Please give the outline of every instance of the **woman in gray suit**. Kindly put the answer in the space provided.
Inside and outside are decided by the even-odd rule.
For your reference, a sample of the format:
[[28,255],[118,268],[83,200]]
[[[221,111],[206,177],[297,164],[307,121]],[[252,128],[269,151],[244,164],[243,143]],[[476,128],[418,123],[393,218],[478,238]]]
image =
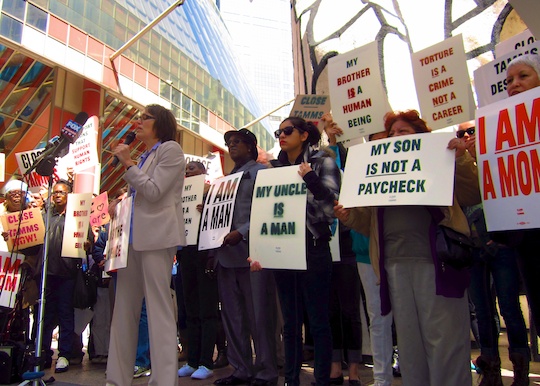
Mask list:
[[129,194],[133,197],[133,206],[127,268],[118,270],[115,306],[113,315],[107,371],[107,385],[127,386],[132,382],[137,342],[137,333],[143,297],[147,303],[152,373],[148,385],[175,385],[177,381],[177,364],[176,325],[170,287],[173,260],[177,247],[186,243],[182,207],[183,178],[185,170],[185,161],[182,149],[176,141],[176,120],[170,111],[160,105],[148,105],[140,116],[135,130],[137,139],[144,143],[146,150],[140,157],[138,164],[132,160],[128,144],[119,144],[113,152],[125,169],[124,179],[130,186]]

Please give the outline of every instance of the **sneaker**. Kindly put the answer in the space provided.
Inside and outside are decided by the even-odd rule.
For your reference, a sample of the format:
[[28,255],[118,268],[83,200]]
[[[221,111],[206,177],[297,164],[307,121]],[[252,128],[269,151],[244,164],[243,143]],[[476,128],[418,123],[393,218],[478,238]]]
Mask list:
[[57,360],[55,369],[55,373],[62,373],[68,371],[69,367],[69,362],[67,358],[63,357],[59,357]]
[[150,376],[151,372],[151,370],[152,369],[141,366],[136,366],[135,365],[134,370],[133,378],[137,378]]
[[196,371],[192,373],[191,378],[194,379],[203,380],[208,378],[212,376],[213,375],[213,371],[202,365],[201,364]]
[[187,364],[184,364],[178,371],[178,376],[181,377],[185,377],[190,376],[198,369],[196,369],[192,367]]

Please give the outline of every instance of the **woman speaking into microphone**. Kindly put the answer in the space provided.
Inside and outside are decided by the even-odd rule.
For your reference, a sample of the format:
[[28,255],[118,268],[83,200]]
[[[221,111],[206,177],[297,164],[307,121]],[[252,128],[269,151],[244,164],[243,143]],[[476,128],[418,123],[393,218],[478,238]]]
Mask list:
[[130,186],[129,193],[133,198],[130,241],[128,253],[128,267],[118,270],[115,304],[112,323],[107,371],[107,385],[131,385],[136,353],[139,322],[143,298],[146,299],[148,318],[152,372],[148,385],[173,385],[177,383],[177,354],[175,317],[170,289],[173,260],[177,247],[186,243],[182,207],[183,178],[185,171],[185,161],[182,147],[175,141],[176,129],[176,119],[170,111],[159,105],[148,105],[139,117],[135,130],[137,139],[145,145],[145,150],[138,163],[132,160],[128,144],[120,144],[112,151],[126,171],[123,178]]

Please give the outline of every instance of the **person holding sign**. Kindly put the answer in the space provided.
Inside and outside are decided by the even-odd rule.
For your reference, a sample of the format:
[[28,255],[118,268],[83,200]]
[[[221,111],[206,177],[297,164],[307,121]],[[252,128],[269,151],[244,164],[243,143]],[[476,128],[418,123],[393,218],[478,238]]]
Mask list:
[[182,203],[182,196],[185,167],[184,153],[176,140],[177,126],[175,117],[169,110],[159,105],[149,105],[144,108],[135,128],[136,138],[146,146],[138,164],[131,159],[129,144],[120,144],[112,151],[125,169],[123,179],[129,184],[133,202],[130,239],[128,253],[128,266],[117,271],[116,295],[112,321],[107,372],[107,385],[130,385],[133,377],[139,323],[143,297],[147,303],[152,371],[149,383],[161,385],[177,385],[177,330],[170,288],[173,260],[178,246],[186,244]]
[[[217,274],[219,295],[222,306],[222,317],[227,339],[227,354],[234,371],[230,376],[216,380],[215,385],[232,385],[249,384],[257,386],[276,385],[278,377],[275,336],[275,327],[277,311],[275,284],[271,271],[251,272],[247,261],[249,244],[247,239],[250,227],[251,205],[255,181],[258,171],[267,167],[256,162],[258,155],[256,146],[257,142],[255,135],[247,129],[227,131],[224,136],[231,158],[235,164],[231,174],[243,172],[234,203],[231,231],[225,236],[222,246],[213,252],[217,263]],[[253,339],[256,357],[254,366],[251,350],[250,334]]]
[[[346,225],[370,237],[370,256],[373,266],[380,278],[381,314],[387,314],[392,310],[396,327],[403,385],[459,386],[470,385],[472,381],[470,370],[469,317],[468,301],[464,294],[469,283],[467,270],[458,270],[440,263],[435,251],[435,230],[440,223],[466,235],[470,233],[468,224],[459,204],[471,205],[478,202],[478,181],[473,159],[466,153],[456,159],[456,174],[462,178],[455,178],[454,204],[450,207],[406,206],[395,206],[345,209],[339,203],[335,207],[336,216]],[[389,137],[401,136],[418,133],[429,133],[430,129],[414,110],[388,113],[385,117],[385,128]],[[449,142],[448,149],[455,149],[462,144],[455,138]],[[470,186],[476,186],[476,196]]]
[[302,338],[303,310],[307,311],[311,333],[314,341],[315,361],[314,373],[317,385],[328,385],[330,381],[330,371],[332,359],[332,343],[329,316],[329,306],[332,259],[329,244],[331,236],[330,225],[334,222],[333,203],[338,197],[341,176],[335,161],[326,152],[313,150],[311,146],[318,144],[321,134],[313,124],[298,117],[289,117],[282,122],[275,134],[281,149],[277,159],[270,162],[274,167],[299,165],[298,173],[307,185],[306,239],[307,271],[274,270],[284,321],[285,375],[285,385],[299,386],[299,376],[302,363]]

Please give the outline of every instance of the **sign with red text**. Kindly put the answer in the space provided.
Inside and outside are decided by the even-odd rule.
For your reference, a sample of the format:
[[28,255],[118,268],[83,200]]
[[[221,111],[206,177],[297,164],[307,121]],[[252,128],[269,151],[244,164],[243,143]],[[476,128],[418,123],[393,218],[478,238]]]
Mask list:
[[105,272],[109,272],[117,270],[117,269],[126,268],[128,263],[128,255],[130,235],[131,230],[130,228],[132,208],[132,196],[129,196],[117,204],[115,208],[115,213],[110,223],[109,228],[105,268]]
[[[27,151],[18,153],[15,154],[19,169],[21,175],[23,175],[23,180],[28,184],[29,190],[34,193],[38,193],[41,186],[47,186],[48,182],[48,177],[39,175],[35,169],[26,176],[26,173],[33,165],[35,161],[43,151],[45,149],[35,149]],[[53,183],[57,181],[61,178],[58,170],[58,166],[55,166],[53,176]]]
[[328,62],[328,69],[329,87],[333,118],[344,131],[343,135],[337,139],[346,146],[350,146],[348,141],[381,131],[384,116],[390,109],[388,101],[382,85],[379,62],[377,43],[373,42],[343,54],[330,58]]
[[254,188],[250,221],[249,251],[252,259],[259,262],[263,268],[307,270],[305,241],[307,186],[298,173],[299,165],[292,166],[266,169],[258,172]]
[[19,290],[21,283],[21,274],[22,268],[19,268],[24,261],[24,255],[20,254],[15,254],[11,255],[11,253],[4,251],[0,251],[0,306],[4,307],[13,308],[15,307],[16,296]]
[[201,217],[199,235],[199,250],[206,250],[220,247],[223,243],[225,236],[229,233],[231,228],[237,191],[243,174],[243,172],[239,172],[216,180],[212,183],[206,197]]
[[73,167],[75,174],[98,164],[99,162],[97,151],[97,143],[98,127],[99,121],[97,116],[92,116],[87,121],[83,127],[82,132],[78,139],[74,143],[70,145],[70,152],[73,159]]
[[475,90],[477,95],[478,105],[482,107],[495,102],[508,98],[506,77],[507,69],[512,60],[519,56],[532,54],[536,55],[540,54],[540,41],[536,41],[525,46],[521,46],[516,50],[511,53],[502,56],[480,67],[474,71]]
[[361,206],[373,206],[424,205],[451,206],[453,201],[455,158],[455,151],[447,149],[449,141],[454,137],[453,133],[443,132],[441,133],[426,133],[395,137],[356,145],[349,149],[339,199],[340,203],[347,208]]
[[8,233],[7,246],[9,251],[16,251],[33,246],[43,244],[45,232],[45,228],[40,208],[33,208],[18,212],[7,213],[0,217],[3,230]]
[[70,193],[68,197],[65,215],[65,223],[61,256],[65,257],[82,258],[86,256],[86,252],[84,249],[84,243],[88,238],[89,227],[92,199],[92,193]]
[[208,183],[211,183],[217,179],[223,177],[223,171],[221,161],[221,156],[219,152],[209,153],[208,157],[194,156],[196,155],[185,154],[186,165],[190,162],[194,161],[201,162],[205,166],[206,170],[206,177],[205,181]]
[[323,115],[330,112],[331,108],[330,101],[330,97],[327,95],[317,95],[311,94],[309,95],[299,95],[297,96],[290,114],[291,117],[299,117],[309,122],[311,122],[322,131],[323,127],[319,127],[319,124]]
[[108,196],[107,192],[104,192],[99,195],[93,198],[92,201],[90,220],[90,224],[92,227],[97,226],[101,226],[107,224],[110,220],[110,216],[108,210]]
[[495,57],[499,58],[502,56],[527,47],[536,41],[530,30],[526,29],[526,30],[499,43],[495,47]]
[[417,93],[420,105],[421,115],[431,129],[434,130],[472,120],[474,116],[475,104],[473,100],[462,37],[460,34],[416,53],[412,54],[413,71]]
[[487,227],[489,231],[536,228],[540,227],[540,156],[540,89],[538,87],[479,109],[476,114],[476,139],[477,159],[482,197]]
[[205,184],[206,175],[197,175],[195,176],[185,178],[184,183],[182,199],[182,204],[187,246],[188,245],[196,245],[197,243],[201,213],[197,209],[197,205],[202,204]]

